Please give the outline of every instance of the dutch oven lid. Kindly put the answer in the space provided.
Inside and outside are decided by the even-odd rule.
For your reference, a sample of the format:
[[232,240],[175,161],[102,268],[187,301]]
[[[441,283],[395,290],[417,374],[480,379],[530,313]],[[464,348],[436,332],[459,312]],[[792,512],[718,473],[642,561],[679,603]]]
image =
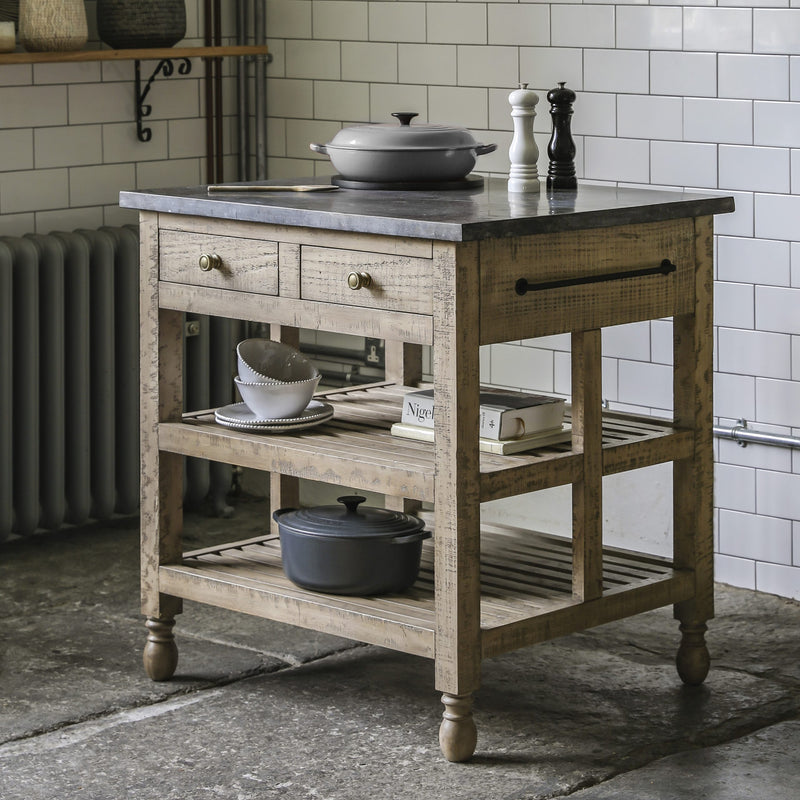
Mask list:
[[424,528],[424,522],[415,516],[401,512],[369,506],[359,507],[366,500],[364,496],[353,495],[336,498],[340,505],[319,506],[276,513],[276,518],[281,526],[285,526],[294,533],[327,537],[351,538],[358,537],[381,538],[391,538],[416,532]]
[[479,146],[472,134],[465,128],[451,125],[427,123],[418,123],[412,124],[411,120],[419,114],[415,112],[395,112],[391,115],[398,119],[401,124],[385,123],[359,125],[345,128],[338,132],[327,146],[337,148],[357,150],[389,150],[470,149]]

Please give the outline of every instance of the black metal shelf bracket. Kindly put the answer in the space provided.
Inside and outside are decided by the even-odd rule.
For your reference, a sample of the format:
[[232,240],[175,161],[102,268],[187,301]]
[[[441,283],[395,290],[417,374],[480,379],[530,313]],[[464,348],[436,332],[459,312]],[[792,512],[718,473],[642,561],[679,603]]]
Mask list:
[[[173,63],[174,59],[161,59],[151,75],[142,88],[141,64],[140,60],[135,60],[136,121],[137,127],[137,138],[142,142],[149,142],[152,137],[152,129],[143,125],[143,119],[149,116],[152,111],[152,106],[145,101],[152,84],[159,74],[168,77],[174,73],[175,67]],[[181,63],[178,67],[178,72],[181,76],[191,73],[192,65],[190,58],[180,58]]]

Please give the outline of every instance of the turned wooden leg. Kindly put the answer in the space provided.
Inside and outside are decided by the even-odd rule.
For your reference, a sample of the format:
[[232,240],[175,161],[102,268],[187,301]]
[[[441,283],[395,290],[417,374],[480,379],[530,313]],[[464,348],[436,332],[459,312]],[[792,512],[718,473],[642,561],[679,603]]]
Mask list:
[[151,618],[147,618],[146,625],[149,632],[143,654],[143,662],[146,673],[154,681],[164,681],[170,679],[174,674],[178,661],[178,650],[174,639],[173,628],[176,621],[172,618]]
[[708,673],[710,664],[710,658],[704,637],[707,627],[704,623],[681,623],[680,628],[682,637],[676,658],[677,671],[682,681],[689,685],[700,685],[705,679]]
[[474,753],[477,741],[477,730],[472,714],[472,695],[452,695],[444,693],[441,698],[445,708],[439,734],[440,747],[444,756],[451,762],[461,762],[470,759]]

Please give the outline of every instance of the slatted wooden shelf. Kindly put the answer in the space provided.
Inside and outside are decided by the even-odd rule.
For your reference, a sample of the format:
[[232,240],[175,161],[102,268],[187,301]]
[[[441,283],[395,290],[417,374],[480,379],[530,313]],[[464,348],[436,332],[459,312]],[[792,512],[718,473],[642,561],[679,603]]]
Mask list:
[[[219,545],[185,553],[181,564],[159,567],[161,591],[188,599],[213,602],[224,607],[318,630],[321,620],[328,632],[432,658],[434,654],[435,618],[432,541],[425,542],[419,579],[409,591],[401,594],[365,598],[331,595],[302,590],[290,582],[283,573],[278,536],[267,535],[243,541]],[[586,627],[586,606],[573,599],[571,580],[571,543],[570,539],[498,525],[485,525],[481,537],[481,622],[484,656],[493,655],[520,646],[521,641],[540,641]],[[675,571],[667,559],[607,547],[604,551],[604,596],[594,602],[594,625],[624,616],[618,597],[639,593],[638,601],[656,608],[666,594],[675,601],[690,596],[692,573]]]
[[[392,436],[389,427],[400,418],[403,395],[412,388],[386,383],[322,392],[317,396],[335,406],[334,418],[323,425],[293,433],[271,434],[237,431],[216,424],[212,410],[184,414],[182,421],[159,424],[159,446],[162,450],[265,470],[433,502],[434,445]],[[692,432],[674,428],[670,422],[614,413],[603,415],[603,473],[609,474],[692,456]],[[522,479],[529,492],[577,481],[583,463],[568,442],[513,455],[481,454],[481,502],[517,494]]]

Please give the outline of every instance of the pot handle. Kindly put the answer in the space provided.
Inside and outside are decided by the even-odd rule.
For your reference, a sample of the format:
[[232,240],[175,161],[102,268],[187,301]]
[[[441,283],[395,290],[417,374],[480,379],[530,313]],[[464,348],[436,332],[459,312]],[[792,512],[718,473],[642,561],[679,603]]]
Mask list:
[[277,509],[273,512],[272,517],[274,521],[279,522],[279,517],[287,513],[299,510],[295,508],[291,508],[287,507],[288,508],[283,508]]
[[328,155],[327,146],[320,144],[312,143],[308,145],[312,151],[319,153],[323,155]]
[[475,151],[476,155],[482,155],[487,154],[493,152],[497,149],[497,145],[494,143],[490,144],[480,144],[476,146]]
[[422,530],[413,533],[396,537],[391,540],[391,544],[409,544],[431,538],[432,534],[430,530]]

